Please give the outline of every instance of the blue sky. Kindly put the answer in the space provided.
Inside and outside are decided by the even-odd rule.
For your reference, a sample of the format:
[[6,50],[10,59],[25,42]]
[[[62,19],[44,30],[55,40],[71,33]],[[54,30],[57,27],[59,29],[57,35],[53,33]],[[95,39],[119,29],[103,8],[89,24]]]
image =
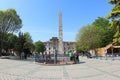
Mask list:
[[23,32],[29,32],[32,37],[32,38],[34,41],[34,42],[39,40],[43,41],[47,41],[52,37],[57,37],[58,35],[58,15],[61,10],[63,17],[63,40],[66,41],[75,41],[76,35],[77,34],[79,29],[84,26],[88,24],[90,24],[98,17],[104,17],[111,11],[112,7],[112,5],[108,4],[108,1],[110,0],[0,0],[0,10],[5,10],[10,8],[14,8],[20,16],[23,22],[23,26],[21,30]]

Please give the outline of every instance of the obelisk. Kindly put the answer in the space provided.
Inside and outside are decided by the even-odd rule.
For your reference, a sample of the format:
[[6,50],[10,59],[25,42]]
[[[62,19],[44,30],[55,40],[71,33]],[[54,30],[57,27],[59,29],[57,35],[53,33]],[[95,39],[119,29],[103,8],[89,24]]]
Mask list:
[[63,35],[62,31],[63,33],[62,26],[62,12],[60,12],[59,15],[59,38],[58,51],[59,54],[63,54],[64,53],[63,46]]

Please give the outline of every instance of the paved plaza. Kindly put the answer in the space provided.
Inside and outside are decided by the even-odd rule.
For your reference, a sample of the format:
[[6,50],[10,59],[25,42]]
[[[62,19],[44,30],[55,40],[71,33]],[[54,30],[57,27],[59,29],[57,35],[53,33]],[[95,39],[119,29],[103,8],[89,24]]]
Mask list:
[[40,65],[33,62],[35,61],[28,61],[30,60],[25,61],[17,60],[4,59],[0,59],[0,80],[120,80],[120,60],[113,60],[115,61],[109,60],[92,59],[88,59],[84,57],[82,58],[81,59],[81,63],[79,64],[70,65],[58,66],[50,66]]

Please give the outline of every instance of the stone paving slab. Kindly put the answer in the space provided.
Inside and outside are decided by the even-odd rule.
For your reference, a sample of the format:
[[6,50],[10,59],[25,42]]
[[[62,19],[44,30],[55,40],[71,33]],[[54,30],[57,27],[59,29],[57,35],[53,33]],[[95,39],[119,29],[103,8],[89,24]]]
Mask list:
[[113,60],[115,61],[109,60],[92,59],[88,59],[85,57],[81,57],[81,63],[79,64],[70,65],[62,66],[47,66],[35,64],[34,61],[30,60],[32,61],[26,60],[28,61],[14,60],[4,59],[0,59],[0,80],[120,80],[120,61],[118,60]]

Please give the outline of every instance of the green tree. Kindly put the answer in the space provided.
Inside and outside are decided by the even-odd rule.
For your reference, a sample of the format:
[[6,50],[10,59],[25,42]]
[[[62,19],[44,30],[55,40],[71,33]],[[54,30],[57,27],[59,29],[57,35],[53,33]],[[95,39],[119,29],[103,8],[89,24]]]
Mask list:
[[5,36],[7,33],[16,32],[22,27],[22,21],[17,13],[15,9],[9,9],[5,11],[0,10],[0,30],[1,36],[0,34],[1,40],[1,45],[0,52],[1,52],[3,45],[3,43]]
[[101,43],[101,40],[98,38],[102,37],[98,34],[102,31],[97,27],[94,27],[94,25],[89,25],[82,27],[79,31],[76,38],[76,46],[77,50],[86,51],[91,50],[89,49],[94,49],[98,47],[99,47],[99,43]]
[[99,17],[90,25],[85,26],[80,29],[77,35],[77,39],[76,48],[78,51],[87,51],[91,49],[100,48],[98,47],[103,47],[111,43],[112,43],[113,36],[115,32],[114,28],[112,27],[110,27],[109,22],[110,21],[104,18]]
[[9,9],[5,11],[2,11],[1,9],[0,14],[0,23],[1,31],[6,33],[11,32],[18,31],[22,26],[22,21],[17,13],[15,9]]
[[[101,31],[99,35],[101,35],[101,43],[98,43],[101,45],[98,47],[103,47],[111,43],[112,43],[113,36],[115,32],[115,29],[112,27],[110,27],[109,20],[106,19],[101,17],[98,17],[92,24],[95,26],[93,27],[98,27],[98,29],[99,27],[98,32],[100,28]],[[100,39],[100,38],[99,37],[99,39]]]
[[19,31],[18,40],[15,48],[17,49],[15,50],[19,52],[18,56],[19,55],[20,55],[22,51],[24,51],[26,56],[26,60],[27,59],[27,55],[32,53],[34,51],[35,47],[32,41],[31,35],[27,32],[24,33],[20,32]]
[[44,43],[40,41],[36,41],[38,42],[35,42],[35,51],[39,53],[41,52],[43,55],[43,53],[46,49]]
[[25,42],[26,42],[24,35],[22,32],[19,32],[18,36],[18,40],[16,46],[15,45],[15,49],[17,52],[18,50],[19,56],[22,51],[23,51]]
[[115,31],[113,27],[110,27],[109,22],[110,21],[104,18],[98,17],[98,19],[97,19],[90,25],[85,26],[80,29],[77,35],[77,40],[76,38],[77,42],[76,45],[76,49],[80,51],[86,51],[91,49],[100,48],[98,47],[103,47],[111,43],[112,43],[113,36],[115,32]]
[[29,49],[30,52],[33,52],[35,48],[35,46],[34,46],[32,38],[29,32],[25,32],[24,35],[25,40],[24,47],[25,49]]
[[34,43],[33,42],[32,38],[29,32],[25,32],[24,35],[24,36],[26,40],[26,42]]
[[116,33],[114,35],[113,43],[116,44],[120,44],[120,0],[110,0],[109,3],[114,5],[113,9],[112,10],[106,17],[108,19],[112,19],[111,24],[112,27],[115,27],[116,31]]
[[33,43],[29,42],[25,42],[24,44],[24,48],[27,49],[29,49],[31,53],[35,50],[35,47]]
[[9,34],[6,34],[4,42],[4,46],[3,47],[6,51],[6,52],[11,49],[14,50],[16,43],[17,45],[18,37],[17,36],[11,33],[7,33]]

